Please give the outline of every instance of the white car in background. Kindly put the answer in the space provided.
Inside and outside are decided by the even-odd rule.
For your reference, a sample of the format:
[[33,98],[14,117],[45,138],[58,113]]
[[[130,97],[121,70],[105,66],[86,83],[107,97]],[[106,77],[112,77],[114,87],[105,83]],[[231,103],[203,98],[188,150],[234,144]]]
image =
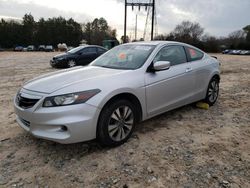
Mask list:
[[107,52],[85,67],[77,67],[44,75],[25,83],[16,95],[14,104],[17,117],[17,121],[21,127],[35,136],[61,143],[72,143],[90,140],[97,138],[102,144],[112,146],[124,143],[131,135],[137,123],[165,112],[193,102],[202,100],[211,105],[215,103],[218,97],[220,76],[219,71],[219,64],[217,60],[200,50],[194,47],[183,43],[163,41],[154,41],[150,42],[140,42],[124,44],[116,47]]

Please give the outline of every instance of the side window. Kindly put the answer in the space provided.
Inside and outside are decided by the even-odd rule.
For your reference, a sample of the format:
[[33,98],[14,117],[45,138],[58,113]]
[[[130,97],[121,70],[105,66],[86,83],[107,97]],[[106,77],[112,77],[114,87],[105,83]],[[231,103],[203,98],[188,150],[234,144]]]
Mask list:
[[185,47],[187,53],[188,59],[188,61],[194,61],[202,59],[204,55],[203,53],[197,50],[190,47]]
[[84,48],[82,51],[82,53],[96,53],[96,48],[94,47],[90,47],[88,48]]
[[101,54],[105,53],[106,51],[106,50],[101,48],[97,48],[98,53]]
[[160,61],[169,61],[171,65],[172,66],[180,64],[187,62],[186,54],[184,48],[181,46],[166,46],[168,47],[163,47],[158,53],[155,57],[153,62]]

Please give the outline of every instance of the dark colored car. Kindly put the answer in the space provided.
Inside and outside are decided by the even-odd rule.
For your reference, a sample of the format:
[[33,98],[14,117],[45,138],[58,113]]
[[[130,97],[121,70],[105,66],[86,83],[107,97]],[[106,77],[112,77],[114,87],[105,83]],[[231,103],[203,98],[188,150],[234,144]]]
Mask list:
[[45,51],[45,45],[39,45],[38,50],[39,51]]
[[23,51],[23,47],[21,46],[16,46],[14,49],[14,51]]
[[108,50],[100,46],[94,45],[87,45],[85,46],[81,46],[74,48],[69,51],[68,51],[65,53],[54,56],[50,63],[52,67],[62,68],[67,67],[73,67],[79,65],[87,65],[101,55],[107,51]]
[[225,49],[227,50],[223,50],[222,53],[223,54],[227,54],[232,50],[228,49]]

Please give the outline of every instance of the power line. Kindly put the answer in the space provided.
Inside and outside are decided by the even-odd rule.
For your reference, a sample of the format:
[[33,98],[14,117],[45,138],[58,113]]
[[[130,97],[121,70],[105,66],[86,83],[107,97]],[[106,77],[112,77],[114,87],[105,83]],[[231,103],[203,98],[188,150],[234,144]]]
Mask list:
[[127,41],[126,33],[127,25],[127,7],[130,6],[131,6],[133,11],[134,7],[138,7],[139,10],[139,12],[141,7],[145,7],[145,9],[146,11],[148,7],[152,7],[151,29],[151,40],[153,40],[154,32],[154,27],[155,11],[155,0],[152,0],[152,4],[151,1],[148,3],[141,3],[140,1],[138,2],[127,2],[127,0],[125,0],[125,9],[124,26],[124,34],[123,43],[126,43]]
[[[143,38],[145,41],[147,28],[148,22],[149,12],[150,12],[149,8],[147,9],[147,13],[146,20],[144,30]],[[150,1],[151,3],[151,0]]]

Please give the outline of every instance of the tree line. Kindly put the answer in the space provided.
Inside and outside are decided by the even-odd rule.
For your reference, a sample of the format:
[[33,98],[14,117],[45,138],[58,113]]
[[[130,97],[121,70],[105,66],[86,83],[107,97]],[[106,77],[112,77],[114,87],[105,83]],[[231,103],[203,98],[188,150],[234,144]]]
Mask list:
[[235,31],[231,33],[226,37],[217,37],[206,34],[204,28],[198,23],[187,21],[183,21],[183,22],[177,25],[169,34],[165,34],[159,35],[154,38],[154,40],[164,40],[177,41],[187,43],[195,46],[208,52],[220,52],[221,50],[228,49],[250,50],[250,25],[247,26],[242,29]]
[[[12,20],[6,21],[3,19],[0,20],[0,47],[7,48],[12,48],[18,45],[26,46],[31,45],[52,45],[55,47],[60,43],[65,43],[69,46],[78,46],[84,39],[89,44],[102,45],[102,40],[109,39],[116,40],[116,29],[112,29],[104,18],[96,18],[91,22],[80,24],[71,18],[67,20],[62,17],[55,17],[46,19],[41,18],[36,22],[31,14],[25,14],[21,22]],[[153,40],[167,40],[183,42],[190,44],[209,52],[219,52],[224,49],[241,49],[250,50],[250,25],[247,26],[237,31],[232,32],[226,37],[217,37],[206,34],[204,28],[198,23],[188,21],[184,21],[179,24],[168,34],[157,35]],[[129,41],[128,36],[126,41]]]
[[105,39],[116,39],[116,30],[110,27],[107,22],[104,18],[97,18],[92,21],[85,24],[81,24],[77,22],[71,18],[67,20],[62,17],[55,17],[46,19],[41,18],[36,22],[31,14],[25,14],[23,18],[20,22],[14,20],[6,21],[3,19],[0,20],[0,47],[7,48],[12,48],[18,45],[26,46],[31,45],[51,45],[56,46],[60,43],[65,43],[69,46],[77,46],[81,43],[83,39],[89,44],[93,44],[102,45],[102,41]]

